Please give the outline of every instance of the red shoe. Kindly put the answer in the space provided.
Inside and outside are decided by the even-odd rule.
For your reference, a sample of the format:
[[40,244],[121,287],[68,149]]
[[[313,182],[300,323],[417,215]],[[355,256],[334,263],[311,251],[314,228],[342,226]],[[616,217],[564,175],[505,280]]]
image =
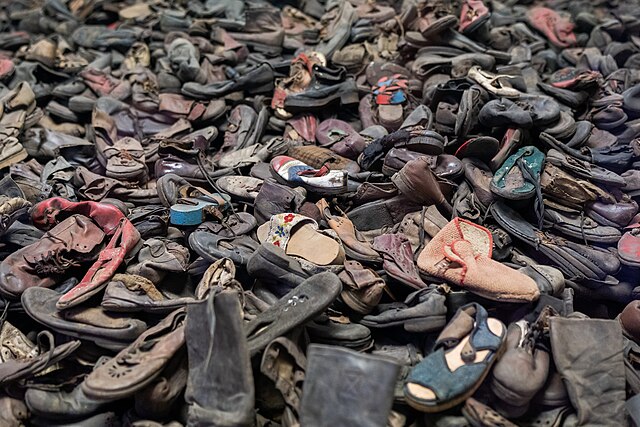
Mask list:
[[462,5],[458,31],[464,34],[468,34],[473,32],[476,30],[489,19],[491,15],[488,8],[484,4],[482,0],[465,0]]
[[95,222],[107,236],[111,236],[110,240],[95,262],[79,283],[59,299],[56,305],[58,309],[64,309],[72,307],[85,301],[105,287],[123,261],[126,255],[136,246],[140,239],[140,233],[119,209],[112,205],[89,201],[77,202],[71,202],[63,198],[57,197],[45,200],[35,205],[31,214],[34,225],[45,230],[50,228],[59,222],[75,214],[86,216]]
[[553,10],[545,7],[534,7],[529,10],[527,15],[529,23],[537,30],[544,34],[548,38],[549,42],[558,47],[568,47],[576,45],[577,42],[575,34],[573,32],[574,24],[568,19],[561,16]]

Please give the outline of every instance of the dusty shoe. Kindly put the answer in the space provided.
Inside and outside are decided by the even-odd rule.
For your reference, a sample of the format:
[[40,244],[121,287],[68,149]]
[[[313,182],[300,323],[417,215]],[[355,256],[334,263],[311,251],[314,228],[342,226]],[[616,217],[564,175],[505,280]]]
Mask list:
[[[577,411],[578,425],[624,425],[625,377],[622,330],[618,321],[614,320],[552,317],[550,321],[550,331],[551,343],[555,364],[566,385],[571,403]],[[608,373],[603,377],[602,372]]]
[[[309,354],[300,409],[300,419],[301,425],[313,427],[332,425],[340,426],[353,425],[385,425],[393,402],[393,392],[400,366],[387,359],[379,356],[367,355],[335,346],[313,344],[309,348]],[[364,389],[371,391],[371,395],[357,411],[343,402],[359,400],[360,391]],[[369,376],[365,372],[376,372],[376,376]],[[330,390],[338,390],[336,394],[331,394]]]
[[491,387],[497,397],[506,403],[514,410],[518,411],[516,416],[524,414],[528,408],[529,403],[534,396],[545,384],[549,371],[549,352],[536,347],[536,337],[538,332],[526,320],[521,320],[510,325],[507,332],[506,351],[494,367]]
[[[141,334],[138,339],[107,362],[90,373],[82,384],[82,390],[89,397],[102,400],[115,400],[133,395],[147,385],[160,374],[171,358],[184,343],[184,329],[185,309],[178,309],[170,314],[158,324]],[[114,381],[115,377],[119,381]]]
[[417,259],[418,268],[428,274],[445,279],[486,298],[498,301],[513,302],[524,302],[535,301],[540,295],[538,287],[532,279],[519,272],[491,259],[493,247],[493,238],[491,232],[483,227],[461,218],[455,218],[436,235],[426,246]]
[[126,181],[143,181],[147,174],[144,151],[140,142],[133,138],[127,137],[117,141],[111,146],[104,149],[104,154],[107,160],[106,173],[108,177],[119,179]]
[[95,414],[108,402],[89,398],[85,395],[80,386],[76,386],[71,392],[38,390],[34,388],[28,389],[25,395],[25,401],[31,412],[35,415],[50,419],[75,419],[89,416]]
[[0,195],[0,235],[4,234],[6,231],[15,220],[26,213],[31,206],[31,203],[21,197],[9,197],[4,195]]
[[4,259],[0,265],[0,294],[10,298],[18,298],[26,288],[35,286],[46,287],[52,287],[61,280],[68,269],[81,263],[96,259],[105,235],[102,230],[86,217],[79,215],[68,218],[46,233],[39,241],[16,252]]
[[381,300],[383,291],[386,285],[384,280],[374,271],[364,267],[357,261],[349,260],[344,262],[344,270],[340,272],[339,277],[344,285],[341,297],[348,306],[355,311],[362,314],[366,314],[373,310]]
[[189,306],[187,324],[189,372],[185,397],[188,407],[188,425],[219,427],[248,427],[254,424],[254,393],[253,378],[246,339],[242,327],[242,314],[237,293],[233,291],[217,294],[211,293],[205,301]]
[[20,143],[17,138],[11,137],[0,139],[0,169],[1,169],[26,159],[28,155],[27,151]]

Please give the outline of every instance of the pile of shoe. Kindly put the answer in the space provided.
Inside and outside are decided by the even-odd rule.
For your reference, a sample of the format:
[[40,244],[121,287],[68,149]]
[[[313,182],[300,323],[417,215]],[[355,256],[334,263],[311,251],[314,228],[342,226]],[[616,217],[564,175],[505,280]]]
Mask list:
[[268,2],[264,0],[20,0],[0,4],[0,426],[10,426],[418,427],[423,426],[634,426],[640,420],[640,2],[567,0],[309,0]]

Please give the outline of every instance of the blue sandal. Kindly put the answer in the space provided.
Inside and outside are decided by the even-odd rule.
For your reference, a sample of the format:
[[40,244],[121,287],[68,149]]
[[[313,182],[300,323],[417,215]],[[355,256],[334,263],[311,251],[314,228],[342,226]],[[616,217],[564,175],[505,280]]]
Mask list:
[[462,403],[477,390],[504,348],[506,329],[503,323],[494,318],[489,318],[486,310],[477,303],[470,303],[460,308],[439,336],[434,351],[413,368],[406,381],[404,388],[404,394],[408,405],[424,412],[440,412]]

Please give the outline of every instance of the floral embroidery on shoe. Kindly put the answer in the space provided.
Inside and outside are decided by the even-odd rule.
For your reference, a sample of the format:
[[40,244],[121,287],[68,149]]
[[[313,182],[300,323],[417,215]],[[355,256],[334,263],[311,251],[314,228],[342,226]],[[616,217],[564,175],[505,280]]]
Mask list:
[[302,222],[309,223],[313,225],[317,230],[318,226],[317,223],[312,219],[305,216],[293,213],[283,213],[281,214],[273,215],[270,220],[269,225],[269,229],[266,240],[274,245],[286,250],[286,249],[293,227]]

